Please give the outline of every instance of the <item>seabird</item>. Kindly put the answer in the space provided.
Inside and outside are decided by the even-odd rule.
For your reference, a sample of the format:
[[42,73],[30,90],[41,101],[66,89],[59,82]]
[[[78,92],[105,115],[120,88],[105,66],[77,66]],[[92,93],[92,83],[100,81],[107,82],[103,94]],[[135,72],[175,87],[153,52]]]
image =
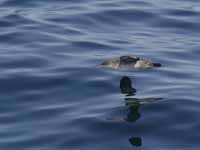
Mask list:
[[148,60],[143,59],[135,56],[121,56],[119,57],[111,58],[104,61],[101,65],[101,66],[114,69],[119,69],[123,68],[132,69],[143,69],[155,67],[161,67],[161,64],[159,63],[155,63]]

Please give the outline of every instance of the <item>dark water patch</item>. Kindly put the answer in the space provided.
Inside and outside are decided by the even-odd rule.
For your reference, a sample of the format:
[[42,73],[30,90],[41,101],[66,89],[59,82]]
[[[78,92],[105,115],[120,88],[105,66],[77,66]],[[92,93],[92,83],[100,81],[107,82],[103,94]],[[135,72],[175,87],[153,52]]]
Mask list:
[[16,11],[14,12],[10,12],[12,13],[3,16],[2,19],[3,20],[7,21],[8,22],[12,23],[12,26],[16,26],[15,27],[20,25],[29,24],[34,24],[34,21],[31,20],[24,17],[19,13]]
[[29,1],[23,0],[19,1],[15,0],[6,0],[8,1],[3,1],[5,2],[1,3],[1,6],[5,6],[3,7],[7,6],[5,7],[12,6],[24,6],[25,7],[30,6],[34,6],[34,1]]
[[1,20],[3,21],[0,21],[0,27],[2,28],[6,27],[10,27],[13,26],[13,23],[9,21],[5,20]]
[[157,22],[151,24],[155,27],[164,28],[167,30],[171,30],[172,28],[175,32],[180,31],[185,32],[183,33],[188,32],[197,32],[199,29],[199,23],[195,22],[187,21],[178,19],[174,19],[165,17],[160,18]]
[[122,45],[123,43],[123,45],[132,44],[128,41],[122,40],[118,39],[120,40],[116,39],[113,39],[115,40],[111,40],[110,42],[118,45]]
[[108,45],[103,43],[101,43],[94,41],[95,42],[91,41],[78,41],[76,42],[71,43],[73,47],[81,47],[83,49],[92,49],[90,50],[98,49],[102,50],[111,49],[115,49],[117,48],[112,45]]
[[[22,32],[18,32],[4,33],[0,35],[0,42],[4,44],[10,44],[11,41],[15,41],[11,43],[13,44],[20,45],[20,44],[22,45],[26,45],[28,43],[39,41],[38,42],[44,41],[43,42],[47,41],[50,42],[48,37],[52,36],[50,35],[45,34],[38,32],[39,33],[34,33],[27,31],[23,31],[23,34]],[[52,39],[52,42],[54,42],[56,41]]]
[[[124,21],[134,22],[137,21],[144,21],[154,17],[156,17],[156,15],[155,14],[151,12],[134,9],[115,9],[117,10],[113,9],[115,10],[108,10],[101,12],[99,12],[95,14],[87,14],[90,16],[95,19],[98,19],[99,18],[100,23],[101,21],[106,22],[106,20],[105,20],[106,18],[108,23],[109,19],[110,21],[115,20],[117,20],[121,22],[122,23],[124,23]],[[105,18],[104,20],[100,19],[102,18]],[[112,20],[110,20],[111,18]]]
[[58,4],[56,3],[65,4],[76,4],[82,2],[86,2],[89,0],[78,0],[74,1],[72,0],[68,0],[67,2],[63,0],[59,0],[55,2],[54,0],[50,0],[34,1],[33,0],[26,2],[28,1],[22,0],[21,1],[15,0],[6,0],[8,1],[3,1],[5,2],[1,3],[2,6],[7,7],[11,7],[15,6],[16,8],[16,6],[21,7],[23,6],[24,8],[29,7],[38,6],[43,4],[44,5],[48,5],[48,2]]
[[[18,75],[11,77],[5,78],[1,78],[1,84],[3,85],[1,89],[1,92],[6,91],[15,92],[19,92],[24,90],[28,90],[27,87],[27,86],[31,88],[31,89],[35,89],[48,88],[54,88],[56,83],[59,87],[59,85],[63,85],[61,84],[69,79],[64,79],[64,80],[59,78],[55,79],[57,78],[40,77],[26,76],[26,74],[22,75]],[[15,91],[16,87],[18,90],[19,91]],[[9,82],[10,84],[7,83]]]
[[73,17],[69,17],[65,19],[65,23],[66,22],[71,25],[77,28],[85,29],[89,29],[94,30],[99,29],[96,27],[96,23],[94,21],[87,17],[83,17],[77,16],[79,17],[71,16]]
[[124,3],[130,6],[151,6],[154,4],[147,2],[143,1],[139,1],[135,0],[133,1],[125,1]]
[[146,7],[152,6],[152,4],[147,2],[139,1],[125,1],[122,3],[113,3],[113,1],[101,1],[103,2],[98,2],[95,4],[99,7],[102,7],[102,9],[108,9],[117,8],[124,7],[128,6],[127,7],[131,6],[136,7],[143,7],[148,6]]
[[[36,22],[35,25],[31,24],[33,25],[27,24],[28,25],[24,25],[20,28],[22,28],[27,31],[28,30],[30,30],[38,32],[39,31],[44,33],[49,34],[49,35],[54,33],[54,36],[59,35],[57,34],[63,35],[63,38],[71,35],[72,36],[81,35],[85,34],[83,33],[77,29],[72,27],[57,26],[53,24],[42,23],[40,22]],[[56,19],[56,20],[53,21],[58,22],[60,21]],[[57,38],[62,38],[61,36],[57,36]],[[51,30],[51,33],[48,31]],[[64,32],[63,30],[64,28]],[[62,29],[62,33],[61,31]]]
[[11,33],[5,33],[1,35],[0,36],[0,41],[5,44],[6,43],[8,43],[13,40],[14,41],[18,44],[20,43],[24,44],[22,43],[27,43],[25,42],[26,40],[22,38],[20,40],[20,35],[22,37],[26,35],[19,32],[13,32]]
[[118,3],[114,3],[111,1],[112,2],[101,1],[96,3],[97,7],[102,7],[103,9],[108,8],[108,9],[111,8],[120,8],[121,5]]
[[[18,59],[14,59],[12,61],[8,58],[10,57],[3,56],[1,60],[1,64],[0,68],[2,69],[5,68],[10,69],[15,68],[17,69],[22,68],[26,69],[24,68],[32,68],[32,69],[34,68],[41,67],[50,62],[47,62],[47,60],[45,60],[45,58],[40,56],[28,55],[30,56],[24,56],[24,59],[18,57]],[[16,57],[17,58],[17,54]]]
[[194,17],[192,16],[196,17],[194,16],[199,16],[200,14],[199,12],[192,10],[178,9],[167,9],[163,11],[166,15],[174,16],[181,17]]

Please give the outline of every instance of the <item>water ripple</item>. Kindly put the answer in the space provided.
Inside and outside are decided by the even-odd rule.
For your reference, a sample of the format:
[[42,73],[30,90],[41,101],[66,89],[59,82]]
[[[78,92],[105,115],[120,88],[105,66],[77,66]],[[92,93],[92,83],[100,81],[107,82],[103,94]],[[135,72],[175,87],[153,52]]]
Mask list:
[[[90,149],[95,147],[97,150],[104,149],[132,149],[139,146],[148,147],[147,149],[161,149],[165,146],[172,146],[176,148],[199,147],[199,129],[200,125],[199,118],[199,83],[200,79],[199,56],[199,8],[196,1],[157,1],[119,0],[97,1],[88,0],[46,1],[3,0],[0,4],[0,46],[0,84],[0,149],[56,149],[60,148],[81,149]],[[127,54],[132,54],[161,63],[162,68],[140,71],[122,71],[99,68],[98,66],[104,59]],[[125,77],[126,82],[122,83]]]

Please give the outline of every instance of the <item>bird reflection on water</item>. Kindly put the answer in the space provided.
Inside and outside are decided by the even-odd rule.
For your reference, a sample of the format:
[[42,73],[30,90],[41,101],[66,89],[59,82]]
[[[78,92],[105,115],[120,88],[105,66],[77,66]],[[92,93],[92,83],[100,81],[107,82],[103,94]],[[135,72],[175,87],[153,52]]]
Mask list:
[[[125,99],[125,105],[127,108],[127,114],[124,116],[116,117],[117,119],[114,119],[115,117],[113,119],[116,120],[123,120],[129,122],[136,122],[141,116],[140,111],[139,113],[140,108],[142,105],[158,101],[162,99],[163,98],[137,98],[133,97],[135,96],[137,91],[136,89],[132,87],[132,82],[130,78],[126,76],[123,76],[120,81],[120,85],[121,93],[125,95],[124,101]],[[142,138],[140,137],[133,137],[129,138],[129,143],[134,146],[140,148],[142,145]]]
[[140,116],[139,109],[142,105],[154,102],[163,99],[161,98],[140,98],[131,97],[136,95],[136,89],[132,87],[132,83],[129,77],[125,76],[124,75],[120,81],[120,85],[121,93],[124,94],[125,94],[125,104],[128,109],[128,111],[127,116],[123,119],[129,122],[134,122],[139,119],[141,115]]
[[132,88],[132,83],[129,77],[125,76],[121,78],[123,79],[120,80],[120,86],[121,92],[122,94],[126,94],[127,96],[131,96],[135,95],[136,91],[136,89],[134,88]]

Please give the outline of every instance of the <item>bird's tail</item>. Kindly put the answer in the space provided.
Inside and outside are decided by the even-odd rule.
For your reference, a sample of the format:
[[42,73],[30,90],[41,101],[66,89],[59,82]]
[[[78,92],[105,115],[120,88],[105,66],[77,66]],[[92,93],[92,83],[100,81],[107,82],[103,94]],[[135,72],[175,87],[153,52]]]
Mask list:
[[160,67],[163,66],[159,63],[153,63],[153,66],[156,67]]

